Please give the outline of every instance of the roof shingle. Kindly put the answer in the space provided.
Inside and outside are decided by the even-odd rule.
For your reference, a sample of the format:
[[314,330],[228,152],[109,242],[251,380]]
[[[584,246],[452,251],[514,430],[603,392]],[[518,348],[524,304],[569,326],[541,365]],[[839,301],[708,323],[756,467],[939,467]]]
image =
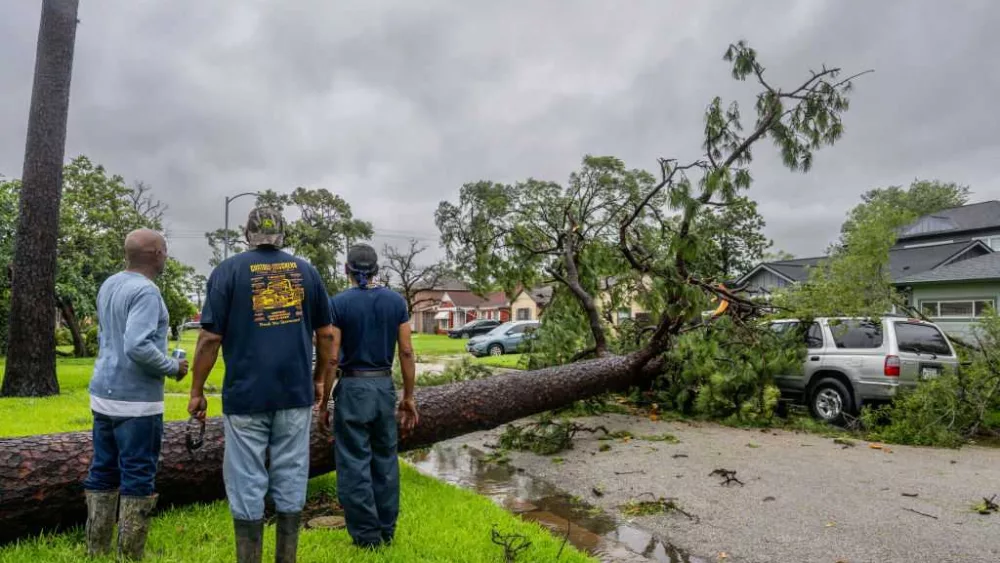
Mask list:
[[898,236],[899,240],[913,239],[925,236],[938,236],[947,234],[981,230],[993,228],[1000,228],[1000,201],[992,200],[944,210],[924,216],[901,230]]
[[981,256],[967,259],[934,269],[899,279],[896,283],[900,285],[947,282],[1000,280],[1000,251]]

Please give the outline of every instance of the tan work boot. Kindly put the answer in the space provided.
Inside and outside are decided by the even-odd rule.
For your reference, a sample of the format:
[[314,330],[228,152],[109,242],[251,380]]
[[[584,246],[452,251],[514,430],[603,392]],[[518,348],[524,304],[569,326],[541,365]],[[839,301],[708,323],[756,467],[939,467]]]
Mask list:
[[85,495],[87,510],[87,519],[85,529],[88,555],[93,558],[111,553],[114,528],[117,518],[119,494],[117,490],[109,491],[96,491],[86,490]]
[[138,561],[142,559],[148,534],[150,517],[156,505],[158,494],[145,497],[129,496],[122,496],[119,515],[118,554],[120,560],[131,561]]

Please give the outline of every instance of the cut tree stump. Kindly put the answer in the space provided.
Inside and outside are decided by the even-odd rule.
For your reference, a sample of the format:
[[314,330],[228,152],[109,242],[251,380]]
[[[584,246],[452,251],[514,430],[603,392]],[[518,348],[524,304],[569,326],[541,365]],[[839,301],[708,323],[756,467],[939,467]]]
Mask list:
[[[661,367],[656,361],[639,370],[630,370],[634,356],[612,356],[534,371],[504,374],[478,380],[418,389],[416,395],[421,417],[420,425],[409,435],[400,440],[399,451],[417,449],[444,440],[477,431],[491,429],[508,422],[553,409],[609,391],[623,390],[649,380]],[[85,511],[82,483],[87,473],[92,453],[91,432],[72,432],[0,440],[0,544],[47,530],[56,530],[84,523]],[[156,482],[160,508],[217,500],[225,497],[221,467],[224,450],[222,417],[207,419],[204,444],[192,454],[187,451],[185,439],[186,421],[165,423],[161,460]],[[310,475],[318,476],[335,470],[330,436],[320,433],[314,423],[311,439]]]

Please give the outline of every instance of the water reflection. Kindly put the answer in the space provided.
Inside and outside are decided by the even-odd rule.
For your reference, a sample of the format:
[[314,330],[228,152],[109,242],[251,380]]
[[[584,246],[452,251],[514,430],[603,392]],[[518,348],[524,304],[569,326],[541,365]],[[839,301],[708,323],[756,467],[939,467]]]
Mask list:
[[485,462],[482,452],[473,449],[437,446],[433,449],[412,454],[407,458],[419,471],[443,481],[477,492],[525,519],[547,527],[556,535],[563,536],[569,531],[569,543],[581,550],[601,558],[625,557],[627,553],[623,546],[652,560],[661,563],[707,563],[703,559],[695,557],[659,540],[647,531],[618,521],[598,508],[576,501],[549,483],[534,478],[508,465]]

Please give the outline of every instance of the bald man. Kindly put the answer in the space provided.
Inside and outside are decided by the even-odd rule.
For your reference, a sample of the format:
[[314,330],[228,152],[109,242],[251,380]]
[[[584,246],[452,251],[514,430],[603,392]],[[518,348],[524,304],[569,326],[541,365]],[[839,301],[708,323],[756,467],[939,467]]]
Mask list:
[[88,514],[85,537],[91,557],[110,553],[116,519],[119,527],[117,551],[120,559],[142,559],[148,531],[149,517],[156,504],[154,482],[162,441],[164,402],[164,378],[169,377],[179,380],[187,374],[187,361],[172,359],[167,353],[168,312],[154,280],[164,271],[167,257],[166,243],[160,233],[144,228],[130,233],[125,240],[126,270],[109,277],[99,289],[97,308],[99,327],[99,351],[89,389],[93,422],[93,459],[84,485]]

